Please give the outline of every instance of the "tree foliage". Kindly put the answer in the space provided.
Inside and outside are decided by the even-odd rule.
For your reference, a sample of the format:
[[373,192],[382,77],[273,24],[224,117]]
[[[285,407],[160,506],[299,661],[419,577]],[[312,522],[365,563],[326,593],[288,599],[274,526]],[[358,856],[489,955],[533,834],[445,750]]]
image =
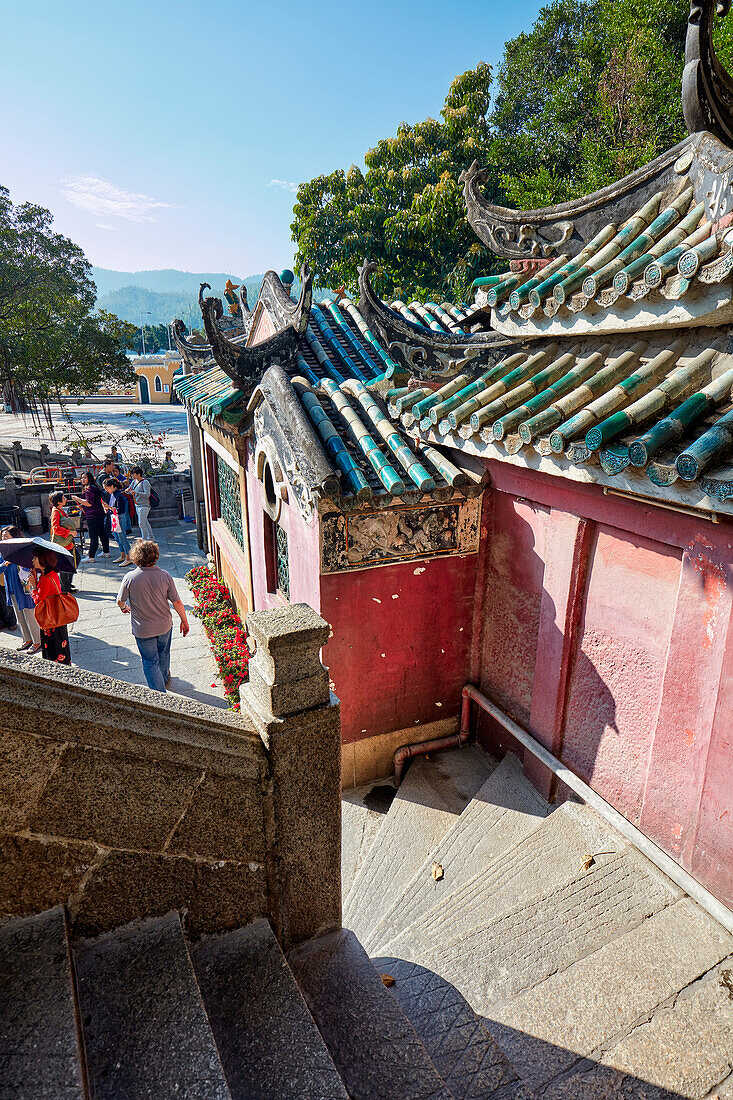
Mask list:
[[366,154],[364,171],[356,166],[317,177],[299,188],[294,209],[293,235],[298,247],[297,267],[306,259],[313,269],[317,285],[355,284],[357,268],[366,255],[381,266],[376,286],[383,291],[402,286],[409,287],[410,294],[429,294],[438,286],[462,288],[477,275],[486,259],[465,219],[458,175],[476,159],[487,160],[492,138],[488,116],[492,78],[490,66],[483,64],[453,80],[439,120],[429,119],[415,125],[401,124],[395,136],[384,139]]
[[[298,189],[292,229],[298,251],[297,262],[309,261],[320,285],[355,287],[358,264],[365,255],[379,264],[378,291],[413,297],[464,296],[473,278],[492,269],[492,257],[482,248],[467,224],[458,175],[476,158],[487,170],[486,198],[526,210],[575,198],[618,180],[686,137],[680,94],[689,0],[552,0],[541,9],[533,27],[507,43],[496,75],[485,63],[453,80],[440,119],[399,127],[395,137],[384,139],[365,155],[365,171],[355,166],[315,178]],[[723,61],[730,66],[733,55],[733,16],[716,27],[716,46]]]
[[[146,354],[160,353],[170,350],[170,330],[168,325],[164,323],[144,326],[144,342]],[[129,337],[125,347],[139,355],[143,353],[143,345],[142,334],[140,326],[128,325]]]
[[0,380],[7,400],[36,409],[64,392],[91,393],[105,382],[126,383],[135,379],[123,350],[131,337],[130,326],[105,310],[94,314],[95,288],[84,252],[69,239],[53,231],[52,216],[45,208],[29,203],[14,205],[6,188],[0,186]]

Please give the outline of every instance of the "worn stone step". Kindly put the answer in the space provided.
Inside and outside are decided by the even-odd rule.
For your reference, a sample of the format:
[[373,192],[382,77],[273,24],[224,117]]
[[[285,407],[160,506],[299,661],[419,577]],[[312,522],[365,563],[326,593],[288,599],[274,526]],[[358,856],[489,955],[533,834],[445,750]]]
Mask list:
[[455,984],[479,1014],[491,1016],[492,1009],[593,952],[680,898],[681,892],[633,848],[629,847],[591,867],[560,887],[552,888],[476,928],[468,935],[454,939],[426,954],[423,963]]
[[451,1100],[450,1094],[396,998],[385,985],[353,933],[343,929],[314,939],[291,950],[288,960],[352,1100]]
[[259,920],[235,932],[206,938],[191,948],[192,960],[224,1069],[232,1100],[301,1100],[304,1096],[315,1100],[348,1100],[344,1086],[289,967],[267,921]]
[[[733,937],[689,898],[683,898],[578,962],[489,1012],[491,1031],[529,1088],[541,1091],[552,1080],[586,1056],[631,1030],[638,1021],[646,1019],[661,1005],[733,953]],[[659,1043],[650,1043],[647,1053],[652,1060],[666,1052]],[[728,1036],[727,1051],[733,1065],[733,1031]]]
[[60,907],[34,916],[11,920],[0,927],[0,1099],[5,1100],[36,1100],[40,1097],[52,1097],[56,1100],[83,1100],[85,1094],[79,1050],[71,965],[64,912]]
[[594,855],[599,864],[626,846],[626,841],[607,826],[599,816],[587,806],[568,802],[549,815],[538,828],[500,855],[484,869],[431,909],[381,949],[383,953],[419,962],[425,953],[452,939],[469,935],[479,926],[574,878],[588,855]]
[[416,759],[411,765],[384,819],[378,835],[363,862],[344,905],[344,922],[361,938],[365,938],[389,906],[398,900],[402,891],[433,848],[451,827],[495,767],[495,762],[474,745],[460,750],[445,751]]
[[[507,754],[470,801],[458,818],[428,855],[397,898],[388,909],[382,908],[383,915],[364,941],[367,950],[374,953],[492,862],[522,837],[540,826],[551,808],[523,776],[521,764],[513,754]],[[432,870],[434,862],[442,868],[443,877],[436,880]]]
[[342,821],[342,857],[341,862],[342,900],[347,898],[357,873],[372,845],[378,833],[385,816],[389,809],[389,800],[395,796],[394,787],[387,783],[373,784],[364,787],[344,792],[341,799]]
[[205,1011],[177,913],[165,917],[139,922],[79,945],[75,949],[77,980],[91,1097],[95,1100],[117,1100],[121,1097],[181,1097],[193,1100],[231,1100],[223,1070]]
[[386,956],[372,959],[378,971],[391,975],[395,982],[390,988],[423,1043],[435,1066],[455,1100],[488,1100],[510,1095],[515,1098],[521,1095],[520,1079],[497,1043],[459,992],[449,983],[434,972],[400,958]]

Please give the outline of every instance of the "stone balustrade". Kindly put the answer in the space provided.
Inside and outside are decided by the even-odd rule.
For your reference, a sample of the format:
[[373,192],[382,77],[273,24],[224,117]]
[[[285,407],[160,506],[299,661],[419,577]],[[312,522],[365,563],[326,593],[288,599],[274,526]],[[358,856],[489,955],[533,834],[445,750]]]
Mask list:
[[304,604],[247,616],[247,627],[257,646],[251,662],[252,678],[241,690],[241,715],[87,672],[13,654],[0,656],[0,916],[27,914],[64,904],[74,935],[94,935],[132,920],[181,910],[192,935],[230,930],[258,917],[267,917],[285,948],[340,922],[340,725],[338,701],[331,695],[319,652],[329,632],[328,624]]

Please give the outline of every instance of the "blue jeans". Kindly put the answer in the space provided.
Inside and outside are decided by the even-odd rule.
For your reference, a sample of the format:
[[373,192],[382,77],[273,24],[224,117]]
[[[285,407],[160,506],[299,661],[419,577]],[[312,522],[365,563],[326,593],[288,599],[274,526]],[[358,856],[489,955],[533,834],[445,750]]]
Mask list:
[[121,523],[123,527],[122,531],[117,532],[113,530],[112,534],[120,550],[121,554],[129,557],[131,547],[124,527]]
[[148,686],[154,690],[166,692],[166,684],[170,677],[170,655],[172,635],[172,627],[166,634],[144,638],[136,637],[136,641],[142,660],[143,669]]

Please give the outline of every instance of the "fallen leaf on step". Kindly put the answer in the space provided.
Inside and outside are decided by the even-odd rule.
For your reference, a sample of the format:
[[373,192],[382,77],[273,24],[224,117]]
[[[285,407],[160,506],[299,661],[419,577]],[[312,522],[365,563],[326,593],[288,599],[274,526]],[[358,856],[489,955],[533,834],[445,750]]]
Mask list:
[[385,973],[381,975],[381,980],[385,987],[389,987],[395,984],[395,978],[389,974]]
[[432,876],[435,881],[439,881],[443,879],[444,875],[443,867],[437,862],[433,862],[431,869]]
[[594,866],[597,857],[605,855],[611,855],[616,854],[612,851],[606,851],[593,854],[585,854],[580,870],[587,870]]

